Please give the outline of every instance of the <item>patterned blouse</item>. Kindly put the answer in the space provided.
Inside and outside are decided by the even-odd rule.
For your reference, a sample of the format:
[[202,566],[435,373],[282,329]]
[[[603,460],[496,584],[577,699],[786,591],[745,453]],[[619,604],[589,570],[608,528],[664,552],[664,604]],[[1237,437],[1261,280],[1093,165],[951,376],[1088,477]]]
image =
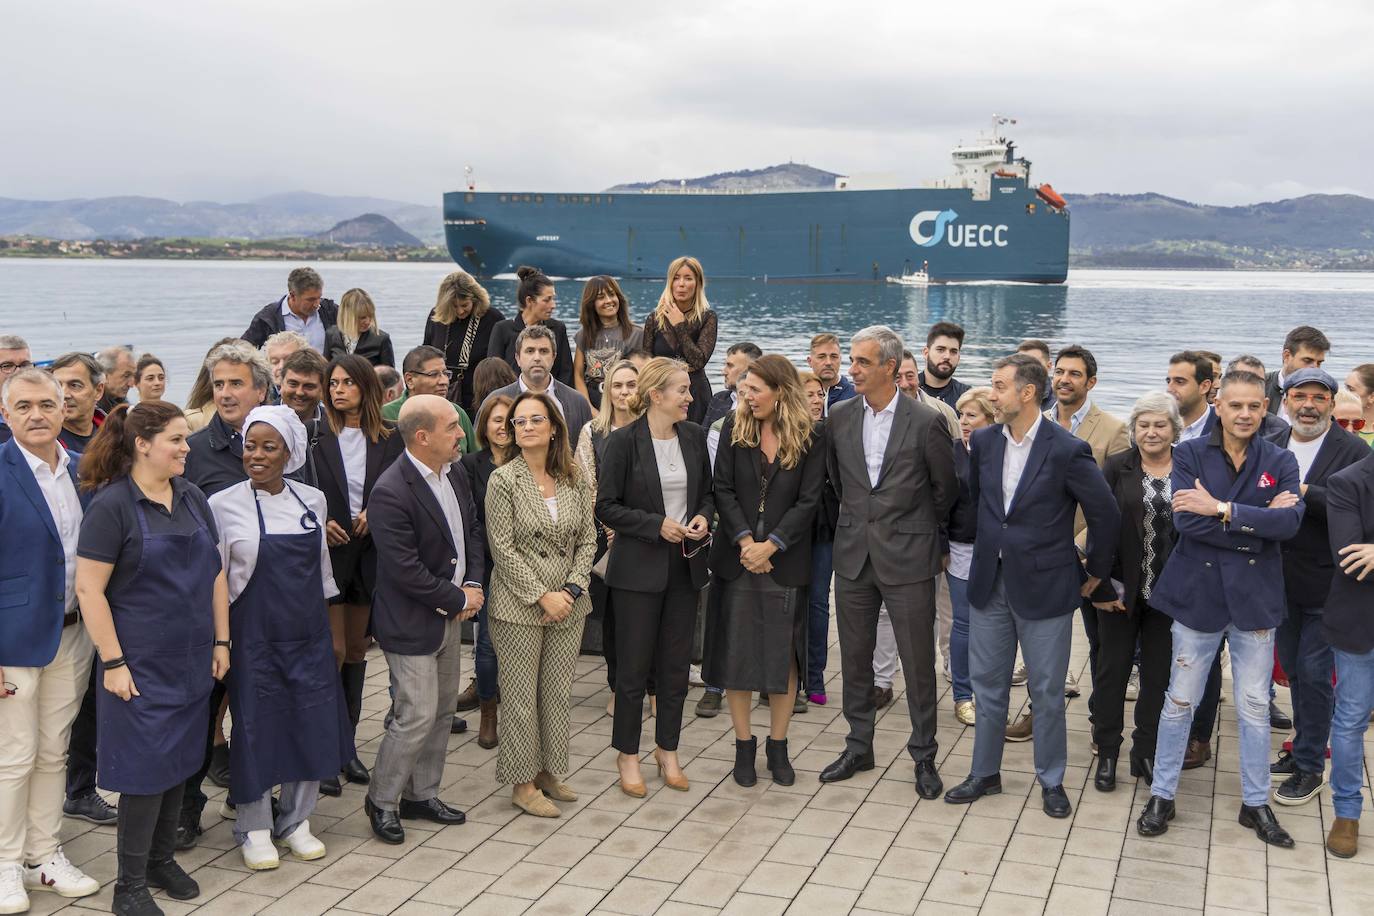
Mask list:
[[1163,570],[1173,535],[1172,509],[1171,505],[1172,493],[1170,476],[1156,477],[1144,472],[1143,477],[1144,501],[1144,527],[1141,594],[1144,599],[1149,599],[1153,585]]

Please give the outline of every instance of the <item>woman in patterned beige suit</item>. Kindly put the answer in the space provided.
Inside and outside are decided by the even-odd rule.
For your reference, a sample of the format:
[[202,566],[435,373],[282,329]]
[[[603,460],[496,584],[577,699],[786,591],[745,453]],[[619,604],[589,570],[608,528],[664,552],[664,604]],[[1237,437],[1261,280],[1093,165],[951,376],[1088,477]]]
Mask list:
[[513,434],[503,464],[491,474],[486,497],[487,538],[494,564],[488,609],[492,640],[496,651],[503,708],[499,729],[498,782],[513,785],[512,804],[528,813],[547,818],[561,815],[553,801],[575,802],[577,795],[555,775],[567,772],[571,688],[585,619],[592,606],[587,592],[596,544],[593,489],[574,461],[565,423],[558,405],[543,393],[525,392],[516,397],[509,414]]

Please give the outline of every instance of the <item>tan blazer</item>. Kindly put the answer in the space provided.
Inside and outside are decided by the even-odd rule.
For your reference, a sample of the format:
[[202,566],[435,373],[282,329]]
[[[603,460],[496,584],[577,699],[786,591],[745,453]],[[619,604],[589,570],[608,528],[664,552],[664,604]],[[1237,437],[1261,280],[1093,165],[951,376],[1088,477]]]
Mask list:
[[940,399],[930,395],[922,389],[918,388],[918,401],[934,409],[942,415],[951,434],[952,439],[962,442],[962,435],[958,413],[946,403]]
[[516,457],[493,472],[487,487],[485,506],[488,547],[494,563],[487,611],[493,619],[527,625],[543,625],[543,612],[537,602],[543,595],[570,583],[584,589],[569,617],[555,627],[577,626],[591,611],[589,580],[596,547],[594,516],[595,495],[585,473],[580,471],[577,483],[557,482],[557,522],[553,521],[524,458]]
[[[1089,444],[1098,467],[1102,468],[1107,457],[1131,448],[1129,432],[1124,422],[1092,403],[1074,435]],[[1075,536],[1079,545],[1083,546],[1086,523],[1080,507],[1075,517]],[[1047,420],[1057,423],[1057,407],[1046,412]]]

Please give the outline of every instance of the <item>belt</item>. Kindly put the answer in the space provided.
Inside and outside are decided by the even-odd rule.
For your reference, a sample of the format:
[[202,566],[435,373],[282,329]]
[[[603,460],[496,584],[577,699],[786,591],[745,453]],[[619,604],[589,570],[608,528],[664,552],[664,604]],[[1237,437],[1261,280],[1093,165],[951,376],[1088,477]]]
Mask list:
[[63,623],[64,628],[74,625],[80,620],[79,610],[68,611],[64,616]]

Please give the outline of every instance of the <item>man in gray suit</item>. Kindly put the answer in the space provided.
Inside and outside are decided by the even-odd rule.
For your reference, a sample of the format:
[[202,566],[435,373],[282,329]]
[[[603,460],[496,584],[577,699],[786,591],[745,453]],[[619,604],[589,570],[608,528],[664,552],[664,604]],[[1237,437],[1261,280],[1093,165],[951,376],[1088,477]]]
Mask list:
[[934,629],[936,578],[942,570],[939,530],[958,494],[951,437],[939,412],[910,398],[899,397],[896,378],[905,347],[900,337],[885,325],[861,329],[850,341],[851,375],[859,397],[833,406],[828,419],[827,468],[841,505],[834,538],[835,586],[843,681],[843,711],[850,728],[844,752],[819,775],[823,783],[848,779],[857,771],[872,769],[875,711],[871,695],[872,665],[880,605],[888,609],[907,682],[907,702],[913,729],[907,747],[915,763],[915,785],[922,798],[936,798],[944,788],[936,769],[936,699]]
[[516,382],[492,392],[487,396],[487,400],[499,395],[504,395],[513,399],[526,390],[549,394],[560,408],[568,428],[569,442],[576,443],[582,426],[592,419],[592,410],[589,402],[581,393],[553,378],[552,373],[556,350],[554,332],[547,327],[537,324],[527,326],[516,339],[516,360],[521,372]]

